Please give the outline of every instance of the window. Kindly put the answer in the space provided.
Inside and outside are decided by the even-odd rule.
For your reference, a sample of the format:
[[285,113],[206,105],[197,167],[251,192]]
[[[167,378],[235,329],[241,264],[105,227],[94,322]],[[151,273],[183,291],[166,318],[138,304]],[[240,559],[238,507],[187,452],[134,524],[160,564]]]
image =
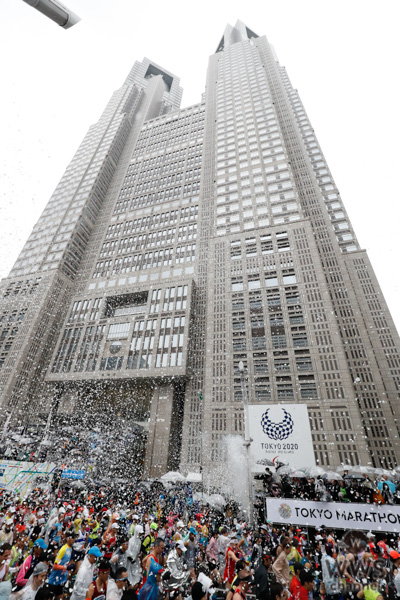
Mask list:
[[278,286],[278,281],[277,277],[269,277],[265,279],[266,287],[273,287]]
[[296,281],[296,276],[294,275],[283,275],[283,281],[284,285],[293,284],[294,284],[298,281]]
[[107,339],[123,339],[128,337],[130,328],[130,323],[128,322],[124,322],[126,323],[111,324],[108,332]]
[[232,292],[244,291],[244,287],[243,282],[232,282]]
[[123,294],[125,295],[111,297],[106,299],[105,316],[109,317],[142,313],[146,311],[148,292],[141,292],[130,294]]

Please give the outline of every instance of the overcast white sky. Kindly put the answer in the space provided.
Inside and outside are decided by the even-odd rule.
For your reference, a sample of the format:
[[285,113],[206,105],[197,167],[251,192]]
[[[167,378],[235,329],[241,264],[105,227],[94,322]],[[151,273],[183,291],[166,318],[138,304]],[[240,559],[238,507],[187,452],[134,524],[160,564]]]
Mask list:
[[65,4],[80,16],[82,21],[69,30],[64,30],[20,0],[2,0],[0,10],[1,93],[0,98],[0,277],[7,275],[30,232],[90,125],[97,120],[114,90],[121,86],[134,61],[148,57],[180,77],[184,91],[182,107],[198,102],[204,89],[208,56],[215,51],[227,22],[234,24],[238,18],[259,35],[266,35],[300,94],[338,187],[362,247],[367,249],[393,316],[400,330],[400,287],[399,283],[400,221],[398,176],[400,160],[400,134],[398,84],[400,3],[396,0],[386,0],[378,5],[375,0],[265,0],[261,2],[229,0],[194,2],[175,0],[65,0]]

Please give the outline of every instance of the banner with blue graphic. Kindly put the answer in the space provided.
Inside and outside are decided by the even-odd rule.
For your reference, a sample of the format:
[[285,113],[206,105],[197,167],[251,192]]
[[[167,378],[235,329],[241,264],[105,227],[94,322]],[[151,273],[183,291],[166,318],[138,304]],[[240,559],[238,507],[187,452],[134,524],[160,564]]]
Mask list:
[[85,471],[83,470],[76,470],[66,469],[62,471],[61,477],[67,479],[83,479],[85,475]]
[[295,468],[315,466],[315,461],[308,413],[306,404],[277,404],[273,405],[249,405],[249,426],[250,438],[252,438],[251,451],[254,472],[261,472],[266,468],[259,462],[264,460],[265,465],[268,459],[275,464],[281,461]]

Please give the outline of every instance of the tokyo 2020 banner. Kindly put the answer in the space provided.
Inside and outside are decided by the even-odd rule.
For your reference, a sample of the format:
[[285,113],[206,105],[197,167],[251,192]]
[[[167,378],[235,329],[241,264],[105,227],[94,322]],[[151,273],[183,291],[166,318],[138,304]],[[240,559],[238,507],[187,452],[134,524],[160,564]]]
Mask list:
[[337,503],[331,502],[327,503],[278,498],[267,498],[266,502],[267,510],[267,518],[276,523],[292,525],[293,524],[315,527],[323,525],[328,528],[356,529],[392,532],[400,532],[400,506],[350,503]]
[[265,467],[257,463],[263,459],[280,459],[294,468],[315,466],[315,460],[312,442],[307,406],[303,404],[277,404],[273,405],[249,405],[249,432],[252,439],[251,450],[253,461],[253,470],[260,473]]

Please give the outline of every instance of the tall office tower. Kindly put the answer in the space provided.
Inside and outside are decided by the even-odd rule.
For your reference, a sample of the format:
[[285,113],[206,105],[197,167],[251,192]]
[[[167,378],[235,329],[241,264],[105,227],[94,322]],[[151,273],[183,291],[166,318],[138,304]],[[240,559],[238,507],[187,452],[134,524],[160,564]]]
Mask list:
[[359,247],[341,199],[299,97],[265,37],[259,37],[239,21],[235,27],[228,26],[215,53],[210,57],[205,95],[199,104],[180,110],[181,91],[177,77],[148,60],[135,64],[124,85],[115,93],[98,123],[90,129],[9,275],[1,284],[2,305],[0,373],[4,407],[17,407],[27,421],[48,413],[86,422],[136,428],[143,444],[143,453],[133,459],[143,464],[144,476],[158,476],[170,469],[199,470],[209,476],[228,459],[224,439],[229,434],[243,434],[243,403],[239,361],[245,363],[249,403],[307,403],[316,461],[323,466],[345,463],[391,466],[399,462],[399,338],[366,253]]

